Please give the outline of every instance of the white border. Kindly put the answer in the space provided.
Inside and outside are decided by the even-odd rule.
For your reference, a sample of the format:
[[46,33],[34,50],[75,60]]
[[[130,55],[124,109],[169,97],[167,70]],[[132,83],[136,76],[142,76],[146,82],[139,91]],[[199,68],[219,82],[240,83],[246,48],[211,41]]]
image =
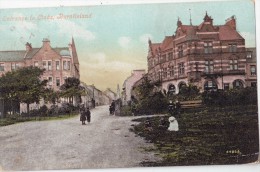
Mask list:
[[[46,1],[40,0],[0,0],[0,8],[23,8],[56,7],[73,6],[96,5],[101,5],[124,4],[133,4],[154,3],[158,3],[181,2],[193,2],[210,1],[208,0],[123,0],[125,1],[119,0],[107,0],[103,1],[93,0],[45,0]],[[145,167],[141,168],[117,169],[83,169],[79,171],[89,171],[99,172],[103,171],[112,172],[117,172],[122,171],[129,172],[133,171],[138,172],[158,171],[163,172],[177,171],[180,172],[209,172],[207,171],[214,172],[234,172],[232,171],[241,172],[255,172],[260,171],[260,164],[254,163],[255,164],[235,165],[208,166],[197,166],[175,167],[177,166],[171,167],[159,167],[161,168],[155,167],[149,168]],[[246,0],[255,2],[256,24],[256,36],[257,40],[256,44],[257,50],[257,59],[259,59],[260,44],[259,42],[260,40],[260,26],[259,22],[260,16],[260,4],[259,0]],[[258,93],[258,107],[260,107],[260,83],[259,85],[260,71],[259,73],[260,67],[259,60],[257,62]],[[213,0],[216,1],[232,1],[230,0]],[[247,1],[245,0],[236,0],[239,1]],[[71,171],[77,171],[79,170],[68,170]],[[258,114],[259,121],[260,121],[260,118]]]

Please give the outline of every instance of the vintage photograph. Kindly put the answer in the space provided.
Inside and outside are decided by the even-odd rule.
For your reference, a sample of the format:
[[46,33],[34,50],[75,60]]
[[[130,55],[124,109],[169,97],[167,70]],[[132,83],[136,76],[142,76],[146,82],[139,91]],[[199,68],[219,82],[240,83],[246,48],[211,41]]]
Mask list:
[[250,0],[228,0],[220,1],[186,2],[96,5],[18,8],[0,8],[0,171],[64,170],[71,169],[102,169],[106,168],[159,167],[246,164],[257,163],[259,158],[259,132],[257,90],[257,64],[255,2]]

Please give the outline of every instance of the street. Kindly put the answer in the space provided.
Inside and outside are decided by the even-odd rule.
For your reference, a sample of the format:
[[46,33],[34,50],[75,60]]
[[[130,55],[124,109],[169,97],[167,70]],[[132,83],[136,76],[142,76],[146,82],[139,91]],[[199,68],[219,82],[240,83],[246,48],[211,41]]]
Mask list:
[[155,157],[153,153],[144,152],[143,148],[153,146],[149,143],[147,143],[142,138],[135,136],[136,135],[128,130],[133,122],[130,121],[135,117],[128,117],[108,116],[108,106],[101,106],[91,110],[91,123],[83,126],[79,120],[79,116],[64,120],[40,121],[28,122],[16,124],[0,128],[0,169],[5,170],[38,170],[73,169],[104,168],[135,167],[140,166],[139,163],[143,161],[157,161],[159,157]]

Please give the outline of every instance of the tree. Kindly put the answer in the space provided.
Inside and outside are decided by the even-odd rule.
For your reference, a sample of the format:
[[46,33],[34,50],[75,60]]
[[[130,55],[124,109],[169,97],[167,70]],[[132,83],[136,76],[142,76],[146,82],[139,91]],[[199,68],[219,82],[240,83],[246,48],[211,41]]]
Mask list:
[[70,77],[66,79],[65,78],[65,83],[60,87],[61,93],[61,97],[68,98],[70,104],[73,104],[74,97],[76,99],[77,103],[81,103],[81,96],[85,94],[85,92],[84,87],[80,86],[80,80],[74,77]]
[[43,73],[44,73],[44,69],[41,69],[37,67],[35,67],[29,66],[31,67],[26,67],[15,70],[8,72],[1,77],[0,80],[0,91],[3,99],[14,101],[18,101],[20,103],[26,103],[27,105],[27,112],[29,112],[29,104],[36,102],[39,102],[45,89],[46,83],[47,85],[47,80],[41,80],[40,78]]
[[166,97],[162,92],[157,89],[157,85],[150,82],[147,77],[145,77],[142,83],[137,87],[138,91],[139,101],[136,110],[140,113],[156,113],[164,111],[167,107],[168,102]]

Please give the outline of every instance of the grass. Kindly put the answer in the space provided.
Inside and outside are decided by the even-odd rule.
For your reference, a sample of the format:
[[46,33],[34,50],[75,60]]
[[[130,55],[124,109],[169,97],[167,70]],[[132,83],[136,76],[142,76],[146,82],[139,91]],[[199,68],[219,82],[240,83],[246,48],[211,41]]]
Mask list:
[[14,117],[0,118],[0,127],[3,126],[11,125],[17,123],[33,121],[40,121],[57,120],[62,120],[74,117],[78,115],[77,113],[74,113],[70,114],[55,116],[49,116],[43,117],[39,116],[31,117],[24,117],[18,116]]
[[[181,116],[178,120],[180,130],[177,132],[171,132],[167,130],[169,123],[167,122],[164,128],[159,127],[159,123],[160,117],[141,118],[134,120],[140,122],[140,123],[135,126],[132,131],[143,137],[148,141],[154,143],[156,149],[151,151],[158,153],[162,158],[162,162],[143,162],[142,166],[153,166],[198,165],[204,165],[239,164],[252,162],[257,160],[259,150],[257,106],[233,106],[235,107],[216,108],[201,108],[200,111],[192,110],[187,111],[181,114]],[[152,129],[150,130],[145,129],[144,123],[147,119],[150,121]],[[168,121],[169,116],[165,116],[164,120]]]

